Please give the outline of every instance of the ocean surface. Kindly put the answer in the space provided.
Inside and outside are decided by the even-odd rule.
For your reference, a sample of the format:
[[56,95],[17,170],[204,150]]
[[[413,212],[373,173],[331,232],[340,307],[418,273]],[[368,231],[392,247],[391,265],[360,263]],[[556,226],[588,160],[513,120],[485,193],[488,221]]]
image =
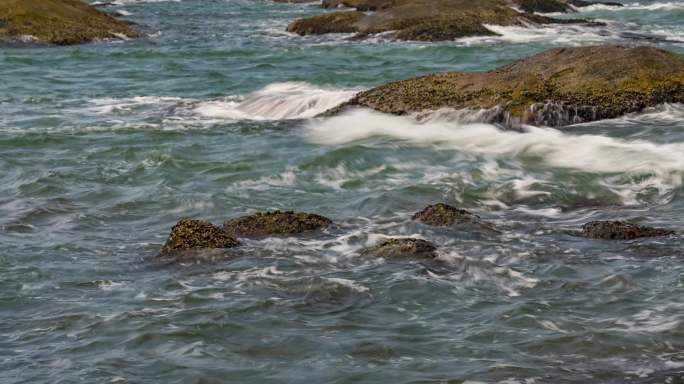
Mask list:
[[[665,105],[644,114],[564,128],[527,127],[525,134],[475,122],[472,116],[437,115],[423,121],[359,110],[326,120],[313,117],[364,89],[391,81],[435,72],[488,70],[552,47],[607,43],[655,45],[684,55],[684,1],[623,1],[625,8],[591,7],[580,15],[607,21],[604,27],[561,26],[530,29],[491,27],[503,36],[435,43],[393,42],[379,35],[366,41],[349,41],[348,36],[300,37],[284,32],[288,21],[324,11],[312,4],[277,4],[263,0],[116,0],[108,9],[138,24],[149,37],[133,41],[108,41],[73,47],[0,47],[0,383],[536,383],[684,383],[684,105]],[[198,265],[162,264],[156,257],[173,224],[181,217],[205,218],[215,223],[244,214],[275,209],[306,211],[329,216],[337,224],[322,233],[244,241],[240,256],[219,263]],[[675,229],[679,236],[612,242],[579,238],[575,233],[587,221],[618,219]],[[440,247],[437,261],[383,260],[361,256],[361,250],[388,235],[426,238]],[[474,211],[496,228],[438,229],[411,222],[411,214],[437,201]]]

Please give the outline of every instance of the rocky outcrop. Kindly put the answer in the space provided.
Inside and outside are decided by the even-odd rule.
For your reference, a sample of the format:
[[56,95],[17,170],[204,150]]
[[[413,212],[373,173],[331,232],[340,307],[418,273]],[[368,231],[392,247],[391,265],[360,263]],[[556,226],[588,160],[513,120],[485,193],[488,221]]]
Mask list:
[[224,228],[226,232],[235,236],[243,236],[247,237],[254,236],[281,235],[291,235],[325,228],[332,224],[331,220],[320,215],[287,211],[289,212],[276,211],[274,212],[258,213],[251,215],[229,220],[224,223]]
[[238,240],[219,227],[203,220],[189,219],[185,218],[180,220],[172,227],[171,232],[166,242],[160,252],[160,257],[173,257],[182,256],[193,255],[197,257],[202,257],[207,254],[205,251],[230,248],[236,247],[240,244]]
[[496,123],[509,127],[530,124],[555,127],[616,117],[661,104],[684,102],[684,59],[665,50],[649,47],[592,46],[588,47],[553,49],[489,72],[464,73],[460,72],[438,74],[395,82],[360,93],[349,101],[323,115],[331,115],[353,106],[366,107],[382,112],[400,115],[433,111],[444,108],[459,109],[488,110],[486,122]]
[[123,37],[128,38],[140,37],[142,35],[128,24],[118,20],[106,13],[102,12],[79,0],[1,0],[0,5],[0,41],[28,41],[61,45],[85,43],[100,39]]
[[436,250],[438,249],[433,244],[426,240],[411,238],[390,238],[382,241],[378,244],[365,250],[362,254],[370,256],[384,258],[399,258],[403,257],[414,258],[435,258],[437,255]]
[[[580,8],[595,5],[602,5],[618,7],[624,6],[620,3],[612,2],[596,2],[580,0],[507,0],[507,5],[513,7],[517,8],[525,12],[554,13],[574,12],[576,8]],[[418,0],[323,0],[322,5],[325,8],[334,8],[345,7],[354,8],[358,11],[374,11],[389,8],[396,5],[413,1],[414,3]]]
[[479,222],[479,217],[465,210],[453,207],[443,203],[436,203],[438,204],[431,205],[413,215],[412,219],[428,225],[446,227],[460,224],[471,223]]
[[557,23],[581,23],[585,20],[559,20],[527,12],[520,12],[512,8],[507,0],[395,0],[383,1],[352,1],[348,0],[343,2],[329,1],[323,3],[333,7],[341,4],[352,5],[361,10],[377,10],[369,14],[361,12],[334,12],[294,21],[288,27],[288,31],[303,35],[314,35],[330,33],[356,33],[358,38],[374,34],[388,32],[395,38],[401,40],[434,41],[452,40],[461,37],[497,35],[492,31],[486,28],[486,24],[509,26],[524,26]]
[[673,231],[661,228],[654,228],[645,226],[641,226],[621,221],[594,221],[584,225],[582,229],[582,236],[593,239],[616,240],[627,240],[639,238],[650,237],[668,236],[675,233]]

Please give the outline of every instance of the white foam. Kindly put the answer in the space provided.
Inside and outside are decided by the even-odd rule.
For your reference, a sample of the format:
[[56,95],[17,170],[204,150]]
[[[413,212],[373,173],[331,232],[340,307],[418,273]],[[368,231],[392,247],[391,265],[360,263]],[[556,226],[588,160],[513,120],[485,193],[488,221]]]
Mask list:
[[223,100],[204,102],[198,104],[194,111],[201,116],[215,118],[241,120],[274,120],[310,118],[326,111],[352,98],[358,91],[352,90],[326,89],[300,82],[273,83],[262,89],[242,97],[231,97]]
[[645,10],[653,11],[660,10],[669,10],[684,9],[684,2],[675,1],[671,2],[658,2],[650,4],[643,4],[639,2],[627,4],[622,7],[619,7],[602,4],[595,4],[584,7],[573,7],[573,9],[579,12],[588,12],[600,10],[603,11],[622,11]]
[[[593,173],[616,175],[615,185],[606,185],[618,189],[627,187],[632,198],[635,192],[647,188],[655,188],[664,192],[681,185],[684,168],[684,143],[659,144],[643,140],[631,140],[614,138],[591,134],[573,134],[554,129],[527,126],[524,133],[501,130],[490,124],[475,123],[465,124],[452,121],[437,121],[419,122],[412,118],[388,115],[368,110],[355,110],[336,117],[310,121],[306,127],[306,136],[311,142],[327,145],[338,145],[383,136],[421,146],[432,146],[439,149],[454,150],[486,157],[516,159],[522,161],[526,159],[541,159],[547,167],[570,169]],[[518,186],[519,192],[528,191],[534,180],[521,180]],[[639,182],[632,180],[631,176],[643,176]]]

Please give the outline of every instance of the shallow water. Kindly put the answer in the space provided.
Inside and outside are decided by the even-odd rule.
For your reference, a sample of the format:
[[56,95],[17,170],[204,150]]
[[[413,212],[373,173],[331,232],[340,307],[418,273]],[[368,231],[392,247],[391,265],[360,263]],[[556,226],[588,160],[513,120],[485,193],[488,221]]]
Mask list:
[[[0,257],[0,383],[110,382],[115,383],[298,383],[304,380],[319,383],[682,383],[684,379],[684,250],[681,236],[625,242],[588,241],[573,234],[583,223],[596,219],[627,219],[682,231],[684,158],[684,105],[669,105],[634,116],[571,127],[562,131],[528,126],[525,133],[505,132],[448,110],[422,121],[358,110],[327,120],[312,117],[363,89],[397,79],[441,71],[490,69],[551,47],[605,42],[656,45],[684,55],[684,1],[642,1],[618,10],[596,7],[580,14],[608,22],[598,29],[569,27],[528,30],[495,27],[503,37],[439,43],[397,43],[379,36],[366,42],[348,41],[345,36],[303,38],[283,32],[289,19],[322,12],[318,7],[250,0],[117,1],[113,10],[124,11],[151,36],[137,41],[100,43],[76,47],[0,48]],[[327,231],[301,237],[248,240],[232,260],[212,265],[164,265],[154,258],[178,217],[202,217],[217,223],[241,214],[270,209],[294,209],[327,215],[337,223]],[[361,249],[388,235],[428,238],[441,248],[436,262],[382,261],[360,256]],[[430,228],[410,221],[412,213],[438,200],[469,209],[494,225],[496,232],[476,227],[460,231]]]

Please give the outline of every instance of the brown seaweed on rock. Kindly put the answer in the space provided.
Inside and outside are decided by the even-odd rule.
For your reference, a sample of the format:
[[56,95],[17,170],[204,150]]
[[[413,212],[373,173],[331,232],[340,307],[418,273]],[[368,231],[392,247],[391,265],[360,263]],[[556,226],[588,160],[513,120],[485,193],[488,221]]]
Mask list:
[[427,240],[412,238],[388,238],[373,246],[363,251],[363,255],[365,255],[382,258],[400,258],[404,257],[411,258],[431,259],[437,257],[436,246]]
[[227,232],[236,236],[253,236],[284,235],[297,234],[324,228],[332,224],[331,220],[320,215],[289,211],[285,212],[281,211],[273,211],[275,212],[258,213],[251,215],[229,220],[224,223],[224,228]]
[[100,39],[119,37],[133,38],[140,37],[140,33],[127,23],[118,20],[109,14],[102,12],[80,0],[1,0],[0,5],[0,41],[26,40],[61,45],[65,45],[85,43]]
[[528,124],[556,127],[617,117],[663,104],[684,102],[684,59],[673,53],[653,47],[631,47],[605,45],[582,47],[553,49],[488,72],[457,72],[437,74],[390,83],[360,93],[349,101],[323,114],[328,117],[354,106],[370,108],[381,112],[400,115],[434,111],[444,108],[497,111],[489,115],[489,123],[497,123],[510,128]]
[[638,238],[668,236],[676,232],[667,229],[642,226],[621,221],[593,221],[584,225],[582,229],[582,235],[587,238],[609,240],[629,240]]
[[426,208],[412,216],[412,219],[428,225],[445,227],[460,224],[477,222],[479,217],[465,210],[453,207],[443,203],[438,203],[436,204],[427,206]]
[[172,228],[169,237],[160,252],[160,257],[171,260],[186,261],[210,261],[221,257],[222,253],[221,250],[235,247],[240,245],[239,241],[221,228],[212,224],[209,221],[184,218],[179,220]]

